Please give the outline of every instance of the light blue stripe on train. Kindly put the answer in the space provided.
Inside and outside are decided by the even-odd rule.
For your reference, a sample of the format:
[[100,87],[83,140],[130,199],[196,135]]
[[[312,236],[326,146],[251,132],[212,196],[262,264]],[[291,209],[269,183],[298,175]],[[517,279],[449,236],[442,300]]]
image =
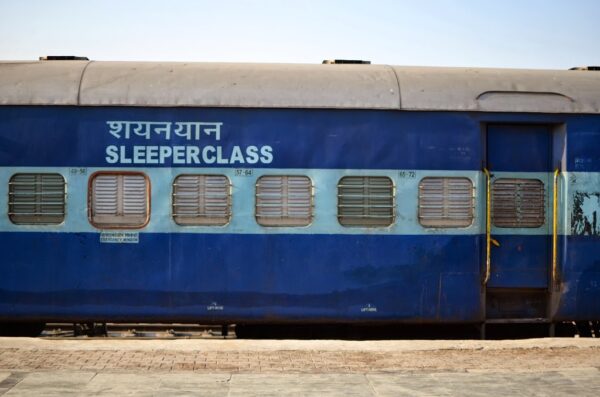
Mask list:
[[[312,234],[392,234],[421,235],[438,234],[469,235],[485,233],[485,175],[478,171],[357,170],[307,169],[250,169],[249,173],[230,168],[211,169],[187,168],[140,168],[135,170],[145,173],[151,180],[151,222],[139,232],[168,233]],[[222,174],[228,176],[232,183],[232,220],[227,226],[179,226],[173,221],[171,203],[172,183],[177,175],[196,173]],[[256,180],[263,175],[305,175],[311,178],[314,186],[314,215],[312,225],[305,227],[265,227],[257,224],[254,214]],[[386,176],[392,179],[396,188],[396,220],[392,226],[372,228],[341,226],[337,220],[337,184],[342,177],[347,175],[364,176]],[[464,228],[425,228],[419,224],[417,214],[418,186],[421,179],[428,176],[457,176],[469,178],[473,183],[476,200],[474,218],[472,225]],[[8,211],[8,182],[14,173],[61,173],[67,182],[67,213],[65,222],[60,225],[13,225],[7,216],[0,217],[0,231],[101,232],[88,222],[87,205],[89,176],[98,171],[115,171],[132,169],[111,168],[47,167],[2,167],[0,171],[0,207]],[[590,192],[600,190],[600,173],[565,173],[560,174],[559,193],[559,235],[571,235],[571,215],[573,211],[573,197],[576,192]],[[536,178],[546,182],[546,224],[539,228],[525,228],[519,229],[493,228],[493,234],[514,234],[543,235],[552,233],[552,175],[544,173],[509,173],[497,172],[493,177]],[[593,197],[585,202],[584,210],[590,213],[598,210],[599,203],[594,203]],[[568,210],[563,210],[566,201]]]

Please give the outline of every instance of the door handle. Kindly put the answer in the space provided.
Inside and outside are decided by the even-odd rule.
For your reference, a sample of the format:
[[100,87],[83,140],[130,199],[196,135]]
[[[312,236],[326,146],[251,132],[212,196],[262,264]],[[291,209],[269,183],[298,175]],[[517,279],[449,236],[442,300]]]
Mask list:
[[492,239],[497,245],[499,243],[491,237],[491,175],[488,169],[484,167],[483,171],[486,177],[486,267],[485,276],[483,282],[484,287],[489,280],[491,272],[491,249]]
[[559,281],[557,252],[558,250],[558,195],[559,181],[560,169],[558,168],[554,171],[553,188],[553,212],[552,245],[552,284],[555,285]]

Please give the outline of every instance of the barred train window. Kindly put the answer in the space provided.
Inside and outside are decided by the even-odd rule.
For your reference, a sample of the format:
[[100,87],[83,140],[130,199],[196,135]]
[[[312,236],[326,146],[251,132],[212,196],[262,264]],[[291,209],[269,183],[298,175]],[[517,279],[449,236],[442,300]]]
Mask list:
[[307,226],[312,222],[313,212],[313,187],[311,179],[305,176],[278,176],[270,175],[261,177],[257,180],[256,187],[256,219],[259,224],[263,226]]
[[463,177],[425,177],[419,182],[418,213],[419,223],[425,227],[437,227],[441,228],[458,227],[467,227],[472,224],[474,216],[474,192],[473,185],[470,179]]
[[226,175],[202,175],[196,174],[194,175],[180,175],[175,178],[173,185],[173,196],[172,200],[173,212],[173,219],[177,224],[184,225],[223,226],[230,222],[231,214],[231,184]]
[[341,225],[346,226],[375,227],[389,226],[394,223],[395,217],[395,199],[394,186],[392,181],[389,177],[375,176],[347,176],[340,179],[338,186],[338,220]]
[[66,186],[65,180],[62,175],[53,173],[22,173],[13,175],[9,182],[9,207],[8,211],[9,219],[15,224],[59,224],[63,222],[65,218]]
[[492,219],[494,226],[505,228],[536,228],[544,225],[545,219],[545,191],[543,182],[536,179],[500,178],[495,180],[492,186]]
[[147,177],[142,173],[101,172],[91,177],[89,193],[89,215],[91,224],[99,228],[142,228],[149,222],[150,214],[150,183]]

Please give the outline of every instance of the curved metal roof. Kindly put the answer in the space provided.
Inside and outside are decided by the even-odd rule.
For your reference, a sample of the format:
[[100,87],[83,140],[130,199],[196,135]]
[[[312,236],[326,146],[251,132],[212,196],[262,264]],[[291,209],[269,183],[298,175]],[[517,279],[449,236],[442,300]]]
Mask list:
[[589,71],[575,71],[413,67],[374,65],[348,65],[266,64],[134,62],[42,61],[27,62],[0,62],[0,105],[143,106],[317,108],[467,111],[569,113],[600,113],[600,73]]

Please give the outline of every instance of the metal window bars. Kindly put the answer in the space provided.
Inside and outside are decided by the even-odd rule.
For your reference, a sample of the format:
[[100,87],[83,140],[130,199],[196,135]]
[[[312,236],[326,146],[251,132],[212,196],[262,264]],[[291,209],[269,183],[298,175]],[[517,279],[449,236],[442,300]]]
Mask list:
[[8,217],[15,224],[59,224],[64,221],[66,212],[66,182],[62,175],[55,173],[20,173],[12,176],[9,181]]
[[179,225],[188,226],[198,225],[203,226],[223,226],[229,223],[231,216],[231,183],[227,176],[223,175],[209,175],[191,174],[189,175],[180,175],[174,179],[173,187],[172,208],[174,221]]
[[492,221],[494,226],[504,228],[535,228],[543,226],[545,222],[545,192],[544,183],[537,179],[503,178],[499,178],[494,181],[492,187]]
[[341,225],[352,227],[384,227],[392,225],[395,220],[395,191],[393,183],[389,177],[381,176],[347,176],[340,179],[338,186],[338,203],[337,207],[338,211],[338,220]]
[[311,179],[306,176],[268,175],[259,178],[256,183],[256,203],[255,214],[257,222],[263,226],[308,226],[312,222],[313,214],[313,187]]
[[94,226],[102,228],[137,228],[142,227],[149,221],[149,181],[143,173],[100,173],[92,177],[90,193],[91,194],[90,221]]
[[474,209],[475,201],[473,184],[470,179],[463,177],[425,177],[419,182],[418,207],[418,218],[421,225],[425,227],[441,228],[462,227],[467,227],[472,224],[474,217]]

